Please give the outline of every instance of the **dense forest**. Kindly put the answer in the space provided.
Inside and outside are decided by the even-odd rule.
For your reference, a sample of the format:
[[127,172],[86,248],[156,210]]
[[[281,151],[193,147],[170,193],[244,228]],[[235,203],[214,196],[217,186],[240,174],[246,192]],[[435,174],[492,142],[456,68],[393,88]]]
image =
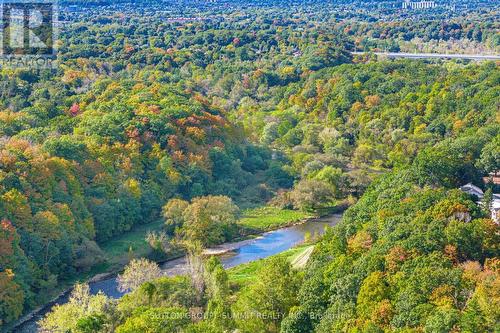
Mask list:
[[165,220],[162,233],[148,235],[152,247],[164,252],[173,245],[194,256],[203,248],[246,236],[236,223],[242,209],[266,206],[316,213],[351,204],[341,224],[329,230],[317,244],[305,269],[295,269],[281,255],[267,259],[252,283],[234,282],[215,256],[199,264],[199,274],[160,279],[154,263],[135,261],[136,269],[150,273],[149,278],[124,289],[132,292],[119,300],[91,294],[86,284],[76,286],[68,303],[55,308],[40,324],[44,332],[233,332],[495,332],[500,320],[499,231],[486,210],[457,188],[471,181],[489,193],[499,189],[482,179],[500,169],[500,72],[496,62],[384,60],[369,54],[352,56],[351,51],[403,50],[453,48],[459,45],[498,53],[500,42],[494,8],[474,1],[465,11],[434,10],[414,20],[388,2],[287,3],[284,7],[272,1],[171,4],[169,12],[162,2],[115,3],[70,1],[62,3],[58,63],[55,69],[0,68],[0,325],[12,323],[25,313],[50,300],[63,282],[70,282],[104,262],[101,247],[110,240],[138,227]]

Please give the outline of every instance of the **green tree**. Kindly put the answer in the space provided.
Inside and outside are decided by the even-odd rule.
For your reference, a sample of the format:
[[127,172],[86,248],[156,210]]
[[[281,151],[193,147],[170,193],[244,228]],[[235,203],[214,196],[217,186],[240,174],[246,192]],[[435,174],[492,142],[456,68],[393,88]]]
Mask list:
[[14,281],[14,273],[9,269],[6,270],[1,272],[0,273],[0,327],[4,324],[8,323],[18,318],[22,313],[24,301],[24,293],[20,286]]
[[278,332],[280,328],[280,323],[288,314],[291,308],[297,304],[297,294],[300,282],[297,272],[293,271],[289,263],[282,257],[271,257],[257,274],[256,282],[252,285],[241,295],[236,306],[237,326],[241,328],[246,332]]
[[373,272],[362,282],[357,298],[357,312],[360,317],[365,318],[369,318],[379,303],[383,300],[388,297],[388,286],[384,280],[384,276],[382,272]]
[[52,332],[68,332],[73,331],[78,332],[78,326],[80,325],[84,328],[88,328],[88,325],[94,325],[98,324],[99,328],[103,326],[102,320],[107,313],[113,306],[112,302],[104,295],[100,293],[96,295],[90,295],[90,287],[86,284],[76,284],[70,296],[68,303],[54,306],[51,311],[41,320],[38,323],[41,332],[47,333]]
[[492,141],[485,145],[481,152],[481,155],[478,163],[482,169],[486,172],[491,173],[498,172],[500,168],[500,135],[497,135]]
[[117,327],[116,332],[121,333],[152,332],[150,333],[170,333],[182,328],[191,322],[189,314],[187,310],[182,308],[176,307],[144,308],[145,307],[136,309],[133,315],[126,319],[125,323]]
[[184,223],[183,214],[186,209],[189,205],[189,202],[181,199],[170,199],[167,203],[163,208],[163,215],[165,219],[165,224],[170,228],[175,229],[176,227],[180,227]]
[[323,181],[315,180],[301,180],[294,188],[291,194],[291,197],[295,207],[303,210],[308,211],[316,209],[327,205],[331,203],[334,198],[334,192],[331,186],[327,183]]
[[230,239],[236,231],[236,223],[239,210],[229,197],[222,196],[208,196],[193,199],[190,205],[184,210],[183,214],[184,224],[180,231],[183,239],[193,242],[200,242],[204,247],[222,243]]
[[228,276],[220,261],[217,257],[211,257],[206,264],[205,267],[206,292],[208,300],[207,309],[205,315],[213,327],[218,329],[221,331],[229,330],[234,327],[234,321],[232,320],[232,316],[230,304],[230,288]]
[[106,319],[104,315],[100,314],[96,315],[92,315],[82,318],[80,318],[77,322],[75,331],[79,333],[96,333],[102,331],[106,322]]
[[118,287],[119,291],[125,291],[134,290],[141,286],[143,283],[151,281],[160,277],[161,275],[161,271],[158,265],[155,263],[143,258],[138,259],[133,259],[125,268],[124,272],[117,277]]

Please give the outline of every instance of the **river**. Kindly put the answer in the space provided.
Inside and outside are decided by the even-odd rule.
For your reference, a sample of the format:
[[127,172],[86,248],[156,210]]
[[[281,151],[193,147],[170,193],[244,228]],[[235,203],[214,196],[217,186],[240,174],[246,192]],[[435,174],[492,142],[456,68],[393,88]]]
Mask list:
[[[267,232],[254,239],[238,242],[225,244],[221,247],[233,250],[228,253],[221,256],[221,262],[225,268],[230,268],[242,264],[269,257],[287,250],[302,243],[306,234],[317,235],[322,235],[326,227],[335,225],[341,220],[342,215],[338,214],[314,220],[309,221],[305,223]],[[117,289],[116,277],[112,277],[101,281],[88,283],[92,294],[96,294],[101,292],[110,297],[119,298],[125,294]],[[166,276],[175,276],[186,272],[186,262],[185,258],[174,259],[161,265],[162,271]],[[36,323],[50,309],[47,308],[34,317],[15,329],[15,332],[26,333],[32,333],[37,331],[37,327]],[[58,299],[55,304],[64,304],[69,299],[67,294]]]

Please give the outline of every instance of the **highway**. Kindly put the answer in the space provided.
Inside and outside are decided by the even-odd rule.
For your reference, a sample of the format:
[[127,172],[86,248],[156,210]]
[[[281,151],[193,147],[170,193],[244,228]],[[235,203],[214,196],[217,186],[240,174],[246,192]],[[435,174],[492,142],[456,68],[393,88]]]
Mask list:
[[[462,59],[482,61],[483,60],[500,60],[500,55],[493,55],[471,54],[454,54],[432,53],[423,53],[385,52],[371,52],[378,56],[382,56],[390,58],[398,58],[421,59]],[[352,52],[353,55],[362,55],[370,52]]]

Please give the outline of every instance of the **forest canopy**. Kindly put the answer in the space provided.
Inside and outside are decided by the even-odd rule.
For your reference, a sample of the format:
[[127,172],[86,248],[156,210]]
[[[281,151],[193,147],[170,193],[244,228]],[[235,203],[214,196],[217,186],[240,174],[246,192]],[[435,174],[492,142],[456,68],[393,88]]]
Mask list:
[[[186,238],[207,248],[248,235],[236,224],[243,210],[267,205],[318,214],[351,204],[342,222],[318,243],[305,270],[297,271],[280,257],[271,259],[259,273],[259,282],[251,286],[234,285],[216,258],[204,264],[204,274],[195,282],[207,287],[192,294],[192,277],[159,278],[157,264],[140,262],[155,274],[125,289],[134,291],[119,301],[91,294],[85,285],[78,285],[68,304],[60,307],[42,322],[45,328],[76,332],[123,332],[152,331],[219,332],[237,329],[243,332],[365,332],[413,331],[446,332],[456,329],[465,332],[495,331],[499,319],[498,304],[498,229],[485,209],[456,188],[471,182],[491,192],[499,189],[483,180],[500,169],[500,73],[497,62],[442,61],[377,59],[370,51],[455,50],[495,53],[499,50],[498,26],[491,5],[473,0],[461,12],[440,8],[410,15],[386,1],[287,2],[263,1],[248,3],[244,1],[176,4],[157,2],[63,1],[57,67],[53,69],[0,68],[0,325],[9,324],[54,297],[63,284],[70,283],[107,261],[101,248],[116,237],[160,221],[163,233],[150,238],[162,249],[164,239]],[[228,315],[247,311],[267,313],[272,319],[228,320]],[[212,319],[193,323],[184,316],[195,308]],[[150,320],[177,315],[176,321]],[[369,51],[364,55],[353,55],[351,51]]]

